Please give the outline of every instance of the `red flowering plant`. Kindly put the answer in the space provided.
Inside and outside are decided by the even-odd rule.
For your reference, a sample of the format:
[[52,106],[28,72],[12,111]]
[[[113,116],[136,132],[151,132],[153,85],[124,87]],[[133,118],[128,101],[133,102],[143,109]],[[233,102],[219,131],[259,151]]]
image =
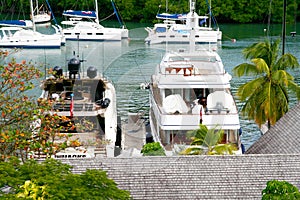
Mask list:
[[[42,74],[32,63],[26,63],[26,60],[19,63],[13,58],[8,64],[0,64],[0,116],[0,160],[4,161],[12,156],[16,156],[20,158],[24,161],[32,156],[29,154],[36,155],[42,155],[50,156],[57,152],[60,149],[65,147],[68,137],[66,134],[60,134],[60,130],[61,128],[58,122],[64,121],[63,117],[55,115],[49,114],[51,110],[51,103],[47,102],[46,100],[37,102],[36,97],[29,95],[34,88],[37,81],[39,81]],[[7,52],[0,51],[0,57],[7,56]],[[56,142],[57,138],[60,142]]]

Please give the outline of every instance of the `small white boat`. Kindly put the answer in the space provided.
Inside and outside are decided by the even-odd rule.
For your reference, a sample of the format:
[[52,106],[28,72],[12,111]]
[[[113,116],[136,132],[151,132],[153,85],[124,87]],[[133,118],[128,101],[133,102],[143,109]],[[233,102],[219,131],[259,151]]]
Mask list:
[[[68,40],[76,40],[99,41],[120,41],[124,39],[128,38],[129,33],[127,29],[123,26],[120,28],[108,28],[103,26],[99,23],[98,14],[98,7],[97,0],[95,0],[95,4],[96,10],[94,11],[80,11],[70,10],[64,11],[63,16],[67,17],[69,20],[61,21],[62,25],[66,25],[70,27],[64,28],[62,31],[67,41]],[[113,1],[111,0],[112,4],[115,10]],[[117,15],[116,9],[115,12]]]
[[52,35],[42,34],[38,32],[31,29],[26,29],[19,27],[3,27],[1,28],[0,29],[0,47],[7,48],[50,48],[48,49],[55,48],[60,48],[63,42],[61,34],[54,34]]
[[[155,24],[153,28],[147,27],[144,29],[149,33],[145,41],[148,44],[174,43],[189,43],[190,40],[191,24],[195,22],[191,22],[191,15],[193,15],[193,19],[197,21],[194,28],[195,32],[195,42],[203,44],[204,43],[209,43],[211,44],[216,43],[222,40],[222,33],[217,26],[217,28],[212,28],[211,23],[212,17],[203,16],[199,16],[195,11],[192,11],[191,6],[192,0],[190,0],[190,12],[187,14],[170,14],[166,13],[158,14],[156,17],[163,20],[163,23],[159,23]],[[210,21],[207,23],[208,19]]]
[[[162,144],[168,153],[174,151],[178,145],[189,145],[191,142],[187,136],[188,131],[199,129],[199,124],[205,124],[209,130],[215,128],[224,130],[224,135],[223,142],[236,144],[238,148],[237,154],[242,154],[242,148],[240,138],[240,123],[238,110],[230,90],[230,85],[231,75],[225,71],[221,58],[215,51],[203,49],[195,50],[195,42],[191,40],[189,50],[185,50],[181,49],[176,52],[166,52],[151,78],[150,91],[150,109],[149,116],[153,140]],[[191,35],[195,34],[192,30]]]
[[[52,114],[57,114],[68,118],[70,122],[61,124],[65,130],[61,132],[73,134],[70,140],[78,140],[81,145],[74,148],[69,148],[56,154],[54,158],[88,158],[97,156],[114,157],[116,152],[120,152],[121,144],[121,133],[117,126],[117,119],[116,96],[114,85],[97,71],[97,68],[93,66],[88,67],[85,73],[81,67],[82,60],[75,56],[68,61],[67,69],[59,66],[53,67],[54,75],[44,80],[41,85],[42,91],[40,98],[48,100],[52,103]],[[76,127],[74,129],[69,127]]]
[[[55,34],[43,34],[36,31],[36,27],[34,19],[33,19],[32,23],[28,23],[28,20],[23,21],[21,20],[15,20],[13,24],[11,20],[9,25],[6,21],[1,21],[0,24],[2,26],[0,29],[0,47],[7,48],[50,48],[48,49],[55,48],[59,48],[65,44],[65,39],[63,35],[59,26],[52,26],[55,30]],[[31,15],[33,15],[33,4],[32,0],[30,0]]]
[[121,41],[123,37],[124,38],[128,38],[128,30],[126,29],[110,28],[106,28],[99,24],[95,22],[87,21],[75,21],[74,26],[67,28],[63,28],[62,32],[66,40],[76,40],[97,41]]
[[33,20],[36,24],[40,24],[50,22],[51,20],[51,13],[49,9],[47,9],[47,8],[44,4],[40,5],[39,4],[38,0],[36,0],[35,5],[33,11]]

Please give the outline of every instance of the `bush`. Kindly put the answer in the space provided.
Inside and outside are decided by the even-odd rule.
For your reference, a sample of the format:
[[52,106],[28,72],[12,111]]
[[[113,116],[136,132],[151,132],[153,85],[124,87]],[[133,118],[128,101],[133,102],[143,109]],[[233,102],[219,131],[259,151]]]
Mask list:
[[153,143],[148,143],[144,145],[141,151],[141,154],[142,152],[144,156],[165,156],[165,154],[164,150],[161,146],[159,142],[151,142]]
[[127,191],[119,189],[114,181],[108,178],[106,172],[102,170],[88,170],[81,174],[73,174],[71,171],[71,166],[64,164],[57,160],[49,159],[41,163],[34,160],[28,160],[23,164],[17,159],[12,159],[8,162],[0,162],[0,188],[10,187],[10,191],[9,194],[5,193],[0,190],[0,199],[17,199],[17,197],[23,197],[27,199],[35,199],[31,197],[34,195],[40,199],[62,200],[103,199],[130,199],[130,193]]
[[298,188],[291,184],[286,181],[285,181],[272,180],[267,182],[267,186],[262,192],[262,198],[263,200],[276,199],[288,199],[293,200],[300,199],[300,194]]

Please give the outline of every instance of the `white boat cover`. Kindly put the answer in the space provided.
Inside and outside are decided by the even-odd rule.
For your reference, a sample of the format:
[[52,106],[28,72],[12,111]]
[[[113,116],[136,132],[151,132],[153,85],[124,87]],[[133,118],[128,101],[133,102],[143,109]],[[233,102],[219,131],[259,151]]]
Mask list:
[[226,109],[231,110],[231,109],[234,105],[234,101],[232,96],[226,92],[224,91],[216,91],[208,95],[207,100],[207,107],[209,110],[212,109],[216,108],[218,103]]
[[163,111],[168,114],[173,114],[178,113],[182,114],[186,113],[190,110],[189,109],[186,104],[182,97],[178,94],[174,94],[176,95],[170,95],[163,99]]

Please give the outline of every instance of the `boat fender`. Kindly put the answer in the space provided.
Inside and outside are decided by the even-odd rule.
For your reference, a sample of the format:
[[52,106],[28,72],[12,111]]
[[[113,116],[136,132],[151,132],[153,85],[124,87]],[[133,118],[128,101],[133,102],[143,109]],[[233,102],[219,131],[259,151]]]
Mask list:
[[106,99],[102,99],[96,102],[97,104],[98,105],[102,107],[103,108],[107,108],[109,105],[111,100],[108,98],[104,98]]
[[53,67],[54,77],[57,78],[61,77],[63,75],[63,71],[62,67],[58,66],[54,66],[56,67]]

